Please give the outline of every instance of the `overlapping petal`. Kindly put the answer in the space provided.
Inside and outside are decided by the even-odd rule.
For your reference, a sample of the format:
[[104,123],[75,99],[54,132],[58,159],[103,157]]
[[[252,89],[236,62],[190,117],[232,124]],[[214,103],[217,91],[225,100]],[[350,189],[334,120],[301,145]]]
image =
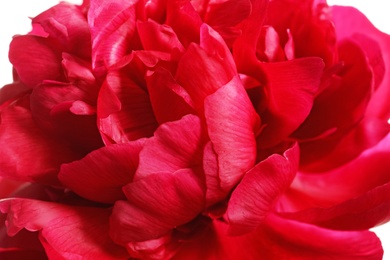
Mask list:
[[7,214],[7,226],[8,234],[12,236],[18,233],[21,229],[26,229],[34,232],[39,230],[39,238],[44,247],[49,258],[57,259],[60,257],[63,259],[89,258],[110,259],[126,259],[128,256],[125,250],[112,242],[108,236],[108,218],[110,213],[109,209],[99,208],[73,207],[54,203],[25,199],[9,199],[0,201],[0,208],[1,212]]
[[83,197],[95,201],[105,203],[113,203],[117,200],[124,199],[125,197],[122,191],[122,187],[131,182],[138,165],[139,155],[140,151],[143,147],[144,139],[124,144],[117,144],[104,147],[89,153],[84,159],[67,164],[63,164],[59,173],[59,179],[64,185]]

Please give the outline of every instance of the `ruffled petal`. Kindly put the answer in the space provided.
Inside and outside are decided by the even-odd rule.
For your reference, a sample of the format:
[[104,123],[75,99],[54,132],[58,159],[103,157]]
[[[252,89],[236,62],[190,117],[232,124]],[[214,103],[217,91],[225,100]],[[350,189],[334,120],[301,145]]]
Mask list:
[[112,210],[100,208],[74,207],[48,202],[39,201],[27,199],[9,199],[0,201],[0,209],[2,213],[8,214],[6,223],[9,235],[13,236],[23,229],[31,231],[39,231],[39,238],[49,256],[59,256],[65,259],[87,258],[92,259],[126,259],[129,257],[123,247],[114,244],[108,236],[108,217]]
[[226,195],[240,180],[246,171],[254,166],[256,158],[256,145],[255,136],[259,128],[260,121],[238,77],[236,77],[227,84],[205,99],[205,115],[208,133],[218,162],[218,170],[217,174],[220,181],[219,186],[222,192]]
[[188,114],[195,114],[195,110],[193,108],[192,100],[191,98],[184,88],[181,87],[175,80],[169,71],[159,68],[152,72],[147,75],[146,79],[150,101],[153,109],[156,120],[158,123],[160,125],[166,122],[179,120],[182,117]]
[[136,16],[136,5],[137,1],[130,1],[120,2],[113,0],[97,0],[91,2],[88,14],[88,20],[91,32],[92,42],[92,64],[95,71],[98,75],[103,75],[107,68],[108,68],[124,56],[130,53],[129,45],[134,34],[136,26],[135,22]]
[[218,89],[228,83],[237,74],[235,66],[229,50],[220,35],[205,24],[201,28],[201,44],[199,45],[192,43],[180,60],[176,73],[175,78],[180,85],[189,93],[194,103],[195,108],[201,113],[203,112],[204,99],[209,95],[213,93]]
[[226,215],[227,220],[229,224],[229,234],[243,234],[254,230],[263,222],[278,198],[290,185],[297,171],[299,162],[299,149],[297,143],[294,146],[285,152],[283,156],[276,154],[272,155],[247,172],[241,181],[234,190],[229,200]]
[[62,140],[49,136],[38,128],[33,119],[27,104],[22,104],[27,101],[22,98],[19,102],[15,102],[1,110],[0,141],[2,148],[2,153],[0,157],[0,163],[1,167],[0,174],[3,176],[22,181],[33,182],[40,182],[56,186],[60,185],[57,179],[57,173],[61,164],[65,162],[69,162],[80,158],[82,155],[72,149]]
[[292,184],[289,192],[287,192],[284,198],[286,203],[283,202],[281,206],[286,211],[294,211],[314,207],[328,208],[363,195],[371,190],[390,182],[390,178],[388,171],[390,164],[388,159],[390,155],[390,135],[388,134],[384,139],[371,149],[368,149],[355,159],[344,165],[335,169],[321,173],[311,174],[299,173],[296,177]]
[[116,202],[110,222],[110,234],[114,241],[124,246],[132,243],[155,239],[165,235],[171,230],[176,227],[182,225],[196,217],[200,213],[204,206],[204,195],[203,186],[200,182],[195,171],[191,169],[184,169],[174,172],[159,172],[133,182],[125,186],[124,189],[128,201],[120,201]]
[[319,259],[323,260],[328,259],[350,260],[359,259],[368,259],[375,260],[382,259],[383,251],[380,241],[373,232],[365,231],[338,231],[321,228],[316,226],[285,219],[272,214],[266,218],[265,223],[255,231],[243,236],[226,236],[228,225],[222,221],[216,220],[199,228],[198,232],[193,237],[183,241],[179,251],[173,259],[184,259],[188,260],[205,259],[215,260],[224,259],[228,260],[241,259],[258,259],[277,260],[281,259],[304,260]]
[[36,36],[27,35],[23,36],[18,36],[14,37],[10,45],[9,58],[21,81],[29,87],[34,88],[45,80],[55,80],[60,81],[64,79],[62,72],[61,61],[61,52],[57,51],[50,47],[50,43],[49,39]]
[[309,114],[313,105],[315,95],[319,87],[324,65],[322,59],[313,57],[315,58],[305,58],[289,61],[277,63],[267,63],[260,65],[265,74],[267,79],[266,90],[267,102],[267,110],[261,114],[262,121],[266,125],[258,139],[258,145],[262,148],[267,148],[277,144],[285,139],[289,135],[299,127]]
[[174,172],[181,169],[199,167],[202,161],[203,148],[205,141],[205,139],[200,119],[194,115],[188,115],[177,121],[165,123],[158,128],[152,138],[148,139],[140,154],[139,165],[135,176],[135,180],[141,179],[159,172]]
[[[337,36],[340,40],[349,38],[357,33],[362,34],[371,38],[379,44],[382,58],[385,63],[385,68],[389,68],[390,64],[390,36],[387,34],[382,32],[376,28],[374,26],[361,12],[356,9],[351,7],[333,6],[331,9],[332,18],[334,22]],[[367,109],[367,115],[381,118],[383,120],[387,121],[390,117],[388,102],[390,98],[390,90],[389,86],[390,78],[390,73],[384,73],[384,77],[379,87],[373,97],[372,97]],[[372,50],[370,46],[367,51],[371,52]]]
[[48,35],[50,39],[53,39],[57,46],[61,48],[64,51],[75,54],[80,57],[87,58],[91,57],[91,37],[87,21],[80,7],[76,5],[64,2],[62,2],[57,5],[40,14],[31,20],[34,25],[39,24]]
[[390,182],[376,188],[375,188],[360,196],[329,208],[313,208],[293,213],[281,213],[284,217],[302,222],[308,223],[327,228],[341,230],[362,230],[371,228],[381,224],[383,224],[390,220]]
[[[139,60],[137,54],[125,58],[122,63],[109,71],[105,81],[100,90],[98,100],[98,124],[102,137],[106,144],[113,143],[123,143],[145,137],[151,137],[157,127],[157,123],[153,111],[143,77],[146,69],[144,64],[139,64]],[[142,78],[141,82],[138,81],[138,77]],[[158,62],[156,57],[153,62]]]
[[105,203],[113,203],[117,200],[126,198],[122,191],[122,187],[131,182],[138,165],[139,153],[143,146],[144,140],[140,140],[124,144],[118,144],[107,146],[92,152],[82,159],[68,164],[62,164],[58,177],[63,184],[79,195],[90,200]]

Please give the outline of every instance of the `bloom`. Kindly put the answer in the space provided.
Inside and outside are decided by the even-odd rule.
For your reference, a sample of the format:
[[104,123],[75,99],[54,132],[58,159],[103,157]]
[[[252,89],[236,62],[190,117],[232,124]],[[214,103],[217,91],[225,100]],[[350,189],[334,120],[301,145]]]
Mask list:
[[0,202],[3,225],[0,240],[0,253],[6,258],[33,254],[51,259],[212,259],[380,259],[383,252],[379,239],[368,229],[390,219],[388,161],[390,148],[388,95],[389,36],[376,30],[356,9],[328,6],[325,1],[246,0],[210,1],[138,1],[90,0],[79,6],[62,2],[32,19],[33,29],[28,35],[15,37],[10,46],[10,58],[15,70],[14,82],[0,90],[0,138],[2,154],[0,161],[0,184],[11,188]]

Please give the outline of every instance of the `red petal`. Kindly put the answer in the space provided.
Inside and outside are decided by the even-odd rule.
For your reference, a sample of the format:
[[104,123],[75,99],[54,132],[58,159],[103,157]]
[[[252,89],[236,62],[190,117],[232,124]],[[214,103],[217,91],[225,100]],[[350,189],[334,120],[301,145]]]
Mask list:
[[110,221],[111,229],[111,236],[114,241],[122,245],[126,245],[131,242],[137,242],[154,239],[158,238],[166,234],[172,229],[188,222],[197,216],[204,207],[204,194],[203,187],[194,171],[190,169],[183,169],[176,172],[160,172],[153,174],[129,184],[124,187],[124,191],[128,200],[127,202],[119,201],[115,204],[113,214]]
[[192,102],[191,98],[187,92],[175,81],[173,77],[168,71],[164,69],[159,68],[152,73],[147,76],[146,79],[151,104],[153,108],[154,114],[159,125],[160,125],[166,122],[178,120],[185,115],[190,114],[196,114],[192,106]]
[[129,47],[132,38],[135,31],[135,11],[137,1],[131,1],[119,2],[115,0],[97,0],[91,2],[88,14],[88,20],[92,37],[92,57],[94,70],[100,75],[106,71],[106,69],[115,63],[124,56],[130,52]]
[[171,53],[175,49],[179,50],[180,52],[184,52],[184,48],[177,37],[176,33],[174,32],[172,28],[167,25],[161,25],[157,23],[152,20],[145,22],[138,22],[137,27],[140,39],[145,50],[150,50],[166,52]]
[[111,210],[101,208],[73,207],[47,202],[25,199],[11,199],[0,202],[0,211],[8,214],[7,221],[8,235],[14,235],[24,228],[30,231],[39,231],[41,243],[49,248],[45,249],[48,254],[52,254],[63,257],[65,259],[77,258],[102,259],[125,259],[128,257],[125,250],[112,242],[108,236],[108,218]]
[[264,259],[271,260],[290,259],[294,260],[331,259],[346,259],[350,260],[361,259],[370,259],[374,260],[378,259],[382,259],[383,251],[380,241],[373,232],[365,231],[338,231],[330,230],[311,225],[285,219],[272,215],[266,218],[266,223],[256,231],[243,236],[226,236],[228,225],[222,222],[217,220],[204,227],[200,227],[191,239],[183,241],[182,245],[178,253],[173,259],[178,260],[182,259],[191,260],[203,259],[214,260],[224,259],[228,260],[243,259]]
[[61,52],[54,50],[50,47],[49,40],[41,37],[25,35],[27,36],[20,36],[14,37],[10,45],[9,58],[22,82],[31,88],[33,88],[45,80],[56,80],[61,81],[63,78],[61,63]]
[[78,6],[66,2],[62,2],[51,8],[32,19],[32,23],[41,25],[45,32],[48,33],[49,37],[54,40],[56,44],[60,45],[62,50],[71,53],[75,54],[84,58],[89,58],[91,54],[91,36],[86,18]]
[[[332,16],[335,26],[337,36],[340,40],[348,38],[357,33],[368,36],[378,43],[381,49],[381,55],[387,69],[390,65],[390,39],[389,35],[378,30],[372,24],[361,12],[354,8],[350,7],[335,6],[331,8]],[[381,84],[379,88],[371,99],[366,114],[370,116],[380,117],[382,119],[387,121],[390,117],[390,111],[388,107],[388,101],[390,98],[390,88],[388,87],[390,82],[390,73],[385,73]],[[370,48],[366,51],[371,52]]]
[[390,181],[388,170],[390,166],[390,162],[388,159],[390,155],[390,136],[389,134],[376,146],[367,150],[358,157],[343,166],[324,173],[310,174],[301,173],[297,175],[291,187],[290,193],[287,193],[285,198],[291,201],[286,204],[283,203],[283,208],[289,211],[293,211],[313,207],[330,207],[351,199],[356,198],[377,187],[386,184]]
[[57,173],[61,164],[67,162],[80,158],[80,154],[72,151],[64,141],[49,136],[38,128],[35,123],[28,108],[24,105],[19,102],[15,102],[1,111],[0,140],[2,148],[2,153],[0,157],[1,175],[6,176],[10,178],[28,182],[35,181],[53,185],[59,185],[57,178]]
[[96,105],[97,89],[93,87],[85,88],[63,83],[53,82],[46,82],[34,88],[30,97],[32,114],[39,127],[53,135],[69,141],[83,151],[88,152],[103,145],[96,123]]
[[222,38],[214,31],[206,25],[201,26],[201,45],[192,44],[188,47],[187,51],[182,57],[179,63],[175,77],[179,84],[190,94],[195,106],[198,110],[202,111],[205,97],[213,93],[218,89],[229,82],[237,74],[234,62],[228,49]]
[[230,198],[226,214],[229,225],[229,233],[234,234],[243,234],[254,230],[263,222],[273,206],[276,200],[290,185],[296,173],[299,162],[299,149],[296,143],[294,146],[285,152],[283,156],[276,154],[272,155],[263,161],[257,164],[256,166],[246,173],[242,180],[234,190]]
[[251,1],[247,0],[230,0],[228,1],[211,3],[208,7],[208,10],[204,18],[204,22],[208,24],[222,36],[227,43],[228,46],[231,46],[234,41],[236,37],[240,35],[240,30],[234,27],[246,19],[250,14],[252,10]]
[[295,130],[299,127],[309,114],[313,104],[315,94],[319,86],[324,66],[323,61],[319,58],[304,58],[290,61],[275,63],[265,63],[260,66],[265,72],[268,81],[266,87],[266,92],[268,104],[267,109],[261,116],[263,121],[266,125],[258,139],[258,145],[263,148],[271,147],[282,141]]
[[362,230],[371,228],[378,225],[383,224],[390,220],[390,182],[377,188],[376,188],[360,196],[329,208],[313,208],[293,213],[280,213],[285,217],[307,223],[309,223],[328,228],[342,230]]
[[[98,108],[99,128],[106,143],[123,143],[140,138],[152,136],[157,126],[147,90],[131,76],[135,73],[132,62],[134,61],[133,57],[130,57],[130,65],[122,68],[110,70],[108,74],[105,82],[101,88],[98,100]],[[143,78],[142,72],[137,70],[140,76]]]
[[205,99],[205,114],[208,132],[213,148],[217,156],[218,166],[218,174],[220,181],[220,189],[226,194],[238,183],[246,171],[253,167],[256,159],[256,146],[255,135],[259,127],[260,121],[244,89],[240,80],[236,77],[227,84]]
[[147,140],[143,149],[140,154],[140,160],[135,179],[141,179],[147,176],[160,172],[174,172],[181,169],[197,167],[201,165],[204,142],[205,142],[200,119],[196,116],[192,115],[188,115],[177,121],[165,123],[157,129],[153,137]]
[[121,188],[132,181],[135,172],[138,165],[138,159],[139,153],[143,146],[143,140],[122,144],[111,145],[94,151],[81,160],[66,164],[62,164],[59,176],[60,181],[66,186],[79,195],[90,200],[106,203],[113,203],[117,200],[125,198]]

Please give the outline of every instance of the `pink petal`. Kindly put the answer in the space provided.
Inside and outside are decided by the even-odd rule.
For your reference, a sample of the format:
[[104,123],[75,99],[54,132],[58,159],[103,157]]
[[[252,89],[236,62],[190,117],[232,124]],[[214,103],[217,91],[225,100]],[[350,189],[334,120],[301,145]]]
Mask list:
[[255,136],[259,128],[260,120],[253,107],[239,79],[235,77],[230,82],[223,86],[213,94],[209,96],[205,99],[205,114],[208,133],[218,161],[218,175],[220,180],[219,187],[226,194],[238,183],[247,170],[254,166],[256,158],[256,145]]
[[330,230],[307,224],[281,218],[275,215],[267,216],[265,224],[255,231],[243,236],[226,236],[228,225],[221,221],[217,220],[199,227],[197,232],[190,239],[183,241],[180,250],[173,259],[178,260],[182,259],[191,260],[202,259],[215,260],[224,259],[228,260],[243,259],[265,259],[269,260],[290,259],[294,260],[329,259],[347,259],[351,260],[358,259],[381,259],[383,255],[383,251],[380,241],[373,232],[365,231],[338,231]]
[[167,5],[166,18],[165,23],[171,27],[176,33],[179,39],[183,46],[187,48],[189,44],[195,42],[195,43],[199,42],[199,29],[202,23],[202,21],[199,15],[195,10],[191,3],[187,1],[168,1]]
[[242,24],[242,33],[240,37],[238,37],[233,46],[233,53],[237,68],[239,72],[255,77],[259,74],[256,70],[254,65],[258,63],[258,60],[256,56],[256,52],[258,41],[261,31],[264,20],[266,16],[269,0],[252,0],[252,11],[250,15]]
[[222,36],[230,47],[234,41],[236,37],[240,35],[240,30],[233,27],[242,22],[250,15],[252,7],[250,0],[228,0],[230,1],[216,2],[209,4],[208,9],[206,13],[204,18],[204,22],[208,24]]
[[145,22],[137,22],[137,28],[139,35],[140,39],[145,50],[152,50],[166,52],[171,53],[175,49],[181,52],[184,52],[184,48],[177,37],[176,33],[174,32],[172,28],[167,25],[162,25],[157,23],[152,20]]
[[31,103],[31,111],[33,116],[39,127],[53,135],[69,141],[86,152],[99,148],[103,145],[96,123],[96,107],[97,89],[93,87],[84,88],[69,84],[54,82],[45,82],[34,89],[30,97]]
[[[88,14],[88,20],[92,37],[92,54],[93,68],[99,76],[104,73],[106,69],[115,63],[124,56],[130,52],[129,46],[135,31],[135,11],[137,1],[130,1],[120,2],[113,0],[98,0],[91,2]],[[115,45],[115,49],[111,47]]]
[[140,150],[143,148],[143,140],[123,144],[119,144],[107,146],[92,152],[82,159],[71,163],[62,165],[58,177],[63,184],[79,195],[90,200],[105,203],[113,203],[117,200],[125,198],[121,187],[131,182],[138,165],[138,158]]
[[186,115],[180,120],[163,124],[157,129],[153,137],[147,140],[140,154],[140,159],[138,168],[136,174],[135,181],[160,172],[174,172],[181,169],[198,167],[201,165],[203,150],[205,139],[200,120],[196,115]]
[[186,52],[182,57],[179,62],[175,77],[177,81],[190,95],[194,103],[196,109],[202,112],[205,97],[213,93],[218,89],[229,82],[237,74],[234,62],[228,49],[222,38],[214,31],[206,25],[202,25],[201,30],[201,45],[190,44]]
[[260,66],[264,71],[267,78],[266,92],[268,104],[267,109],[261,116],[263,121],[266,125],[258,139],[258,146],[265,148],[275,145],[280,142],[298,128],[310,113],[314,100],[314,96],[319,86],[324,66],[323,61],[319,58],[304,58],[290,61],[275,63],[265,63]]
[[8,214],[6,223],[9,235],[14,235],[24,228],[32,232],[39,231],[40,235],[40,240],[49,256],[60,256],[66,259],[76,258],[105,259],[125,259],[128,257],[125,250],[112,242],[108,236],[108,218],[111,210],[101,208],[73,207],[47,202],[25,199],[10,199],[0,202],[0,211]]
[[[389,68],[390,54],[390,45],[389,43],[390,39],[389,35],[382,32],[375,28],[372,24],[361,12],[354,8],[350,7],[335,6],[331,8],[332,16],[335,26],[337,37],[341,40],[352,36],[357,33],[368,36],[378,43],[382,52],[381,55],[385,63],[385,67]],[[390,78],[390,73],[385,73],[381,84],[379,88],[371,99],[367,109],[367,115],[380,117],[382,119],[387,121],[390,117],[390,113],[388,107],[388,101],[390,97],[390,90],[389,86]],[[367,51],[371,51],[369,48]]]
[[314,208],[292,213],[280,213],[285,217],[307,223],[311,223],[320,226],[333,229],[344,230],[362,230],[371,228],[378,225],[383,224],[390,220],[390,182],[386,184],[373,189],[360,196],[329,208]]
[[49,36],[52,40],[53,38],[58,47],[60,46],[63,51],[69,52],[85,58],[89,58],[91,54],[91,36],[86,18],[82,12],[82,9],[75,5],[65,2],[61,2],[32,19],[32,24],[39,24]]
[[147,75],[146,80],[151,104],[153,108],[154,114],[157,122],[160,125],[166,122],[178,120],[185,115],[190,114],[196,114],[192,106],[192,102],[191,98],[187,92],[176,82],[171,74],[166,70],[161,68],[157,68],[154,72]]
[[[106,143],[122,143],[144,137],[151,137],[157,126],[152,107],[150,103],[149,96],[143,82],[139,83],[137,77],[141,76],[143,78],[142,69],[136,70],[138,66],[137,61],[131,56],[124,66],[119,68],[110,70],[100,91],[98,101],[98,110],[99,126],[102,136]],[[136,71],[140,74],[132,77],[135,73]]]
[[197,216],[204,207],[204,194],[203,187],[195,171],[191,169],[184,169],[174,172],[160,172],[153,174],[129,184],[124,187],[124,191],[128,201],[119,201],[115,204],[110,223],[111,228],[110,233],[114,241],[122,245],[126,245],[129,243],[155,239],[165,235],[172,229],[188,222]]
[[80,154],[70,149],[68,145],[63,140],[48,136],[37,127],[28,108],[28,104],[22,104],[27,101],[25,99],[13,103],[1,110],[0,141],[2,148],[2,153],[0,157],[1,175],[17,180],[30,182],[35,181],[58,186],[57,173],[61,164],[67,162],[80,158]]
[[27,36],[18,36],[14,37],[10,45],[9,59],[17,72],[22,82],[31,88],[33,88],[45,80],[56,80],[61,81],[63,78],[61,63],[61,52],[54,50],[50,46],[50,40],[41,37],[25,35]]
[[390,155],[390,135],[388,134],[382,141],[372,148],[367,150],[355,159],[342,166],[326,172],[313,174],[309,174],[301,173],[297,175],[291,186],[291,193],[287,193],[282,206],[286,211],[294,211],[314,207],[328,208],[344,202],[361,196],[373,189],[386,184],[390,182],[390,178],[388,171],[390,164],[388,159]]
[[296,173],[299,162],[299,149],[297,143],[294,146],[286,151],[283,156],[276,154],[272,155],[263,161],[259,163],[245,174],[242,180],[234,190],[230,198],[226,214],[227,220],[229,224],[229,233],[237,235],[247,233],[257,228],[265,219],[271,210],[276,200],[290,185]]

